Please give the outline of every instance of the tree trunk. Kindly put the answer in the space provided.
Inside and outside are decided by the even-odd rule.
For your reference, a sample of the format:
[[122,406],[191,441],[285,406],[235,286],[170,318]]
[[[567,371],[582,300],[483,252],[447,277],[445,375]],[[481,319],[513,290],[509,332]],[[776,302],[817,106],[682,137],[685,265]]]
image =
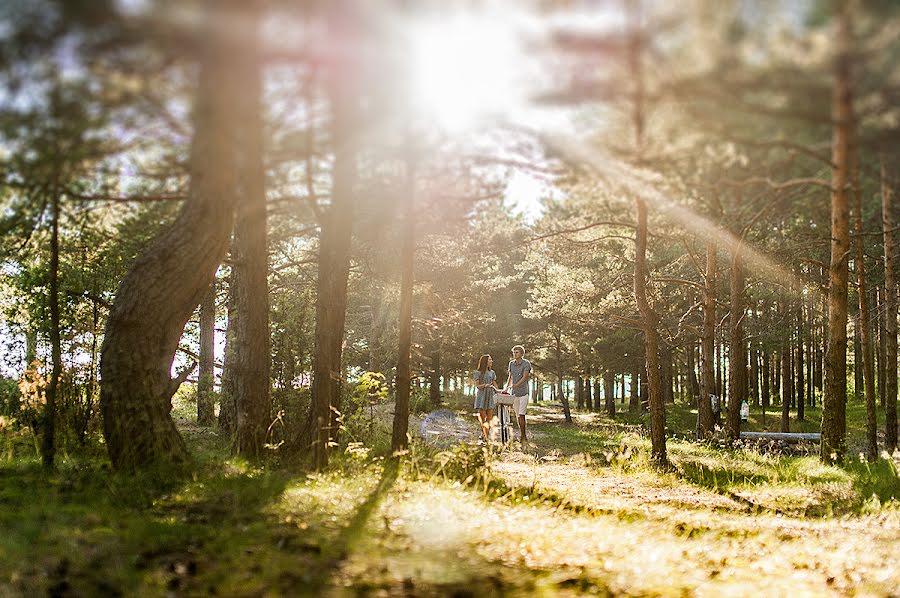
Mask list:
[[43,466],[50,469],[54,466],[55,456],[55,445],[57,400],[62,369],[59,297],[59,221],[60,213],[58,190],[54,188],[51,192],[51,227],[49,277],[49,297],[51,354],[52,364],[51,376],[46,391],[46,401],[43,420],[43,433],[41,449]]
[[828,310],[828,343],[826,356],[825,389],[822,418],[821,457],[827,464],[843,460],[846,448],[846,362],[849,234],[849,206],[847,197],[849,145],[854,125],[850,83],[850,61],[851,31],[849,2],[844,1],[840,8],[838,43],[832,102],[832,119],[834,123],[834,135],[832,147],[831,216],[831,254],[829,274]]
[[641,395],[640,390],[640,375],[638,369],[637,363],[631,377],[632,378],[629,408],[629,412],[633,414],[640,412],[640,399]]
[[584,400],[583,392],[584,388],[584,383],[583,378],[578,374],[575,379],[575,383],[574,396],[576,404],[576,409],[583,410],[585,405]]
[[[866,279],[864,247],[861,189],[859,180],[858,147],[852,148],[854,189],[854,227],[856,232],[854,265],[856,270],[858,287],[858,306],[859,312],[857,332],[856,336],[860,339],[863,377],[863,391],[867,412],[866,445],[867,459],[873,463],[877,458],[877,426],[875,414],[874,362],[868,299],[868,287]],[[856,399],[861,398],[857,393]]]
[[233,268],[229,278],[226,306],[227,320],[225,339],[225,350],[220,393],[220,408],[218,418],[219,428],[233,438],[236,426],[236,409],[234,399],[234,369],[237,347],[235,336],[237,318],[240,317],[237,310],[234,286],[234,272]]
[[409,405],[410,405],[412,309],[414,280],[416,186],[416,169],[412,155],[412,140],[407,140],[409,155],[406,161],[406,177],[404,195],[406,202],[400,253],[401,281],[400,288],[398,359],[396,374],[396,399],[392,435],[392,450],[396,452],[406,449],[408,445]]
[[591,391],[592,387],[591,378],[592,380],[594,372],[592,366],[588,367],[587,375],[585,381],[584,396],[586,405],[586,409],[589,413],[593,411],[593,399]]
[[898,390],[897,371],[897,303],[896,298],[897,290],[894,273],[894,254],[892,206],[893,202],[893,191],[890,180],[886,173],[885,159],[881,157],[883,235],[884,240],[885,272],[884,280],[885,288],[885,364],[885,450],[892,455],[897,447],[897,394]]
[[[240,57],[232,57],[233,69],[242,70],[245,87],[241,96],[243,117],[239,125],[238,173],[240,194],[232,248],[233,282],[239,316],[235,332],[237,350],[235,354],[233,387],[236,416],[235,450],[248,458],[257,458],[262,454],[271,417],[270,379],[271,359],[269,320],[267,227],[263,130],[261,97],[262,89],[261,58],[257,43],[251,43]],[[256,42],[258,25],[255,21],[245,25],[253,31],[252,41]]]
[[440,405],[441,399],[441,392],[440,381],[441,377],[440,373],[441,363],[441,354],[440,350],[434,350],[431,354],[431,376],[429,386],[429,398],[431,405],[436,407]]
[[706,244],[707,259],[703,302],[703,324],[701,340],[701,383],[702,387],[698,407],[698,417],[697,430],[698,438],[703,439],[714,431],[714,418],[710,401],[710,395],[717,394],[714,361],[715,357],[716,299],[716,244],[710,241]]
[[729,396],[727,426],[727,435],[733,441],[740,439],[740,412],[742,403],[746,398],[746,348],[744,344],[743,326],[744,310],[743,294],[744,290],[744,277],[741,241],[734,247],[731,268],[730,291],[731,306],[730,313],[731,333],[729,354],[730,358],[729,373]]
[[668,404],[674,403],[673,380],[673,354],[670,346],[666,343],[662,343],[660,353],[660,365],[661,369],[660,374],[662,385],[662,394],[664,402]]
[[646,283],[647,211],[643,198],[636,198],[637,222],[636,247],[634,278],[635,297],[641,316],[645,340],[646,366],[647,371],[650,417],[651,459],[659,463],[667,462],[665,427],[665,406],[661,388],[659,353],[658,318],[647,298]]
[[[781,362],[781,405],[782,409],[781,416],[781,432],[790,432],[790,404],[792,395],[791,380],[791,349],[790,328],[786,334],[782,339],[780,354]],[[785,308],[785,319],[787,319],[787,308]]]
[[[351,239],[355,205],[354,188],[357,171],[357,152],[355,138],[358,133],[358,91],[355,80],[357,73],[355,39],[359,32],[355,31],[349,3],[341,2],[330,17],[331,36],[334,47],[343,49],[331,56],[329,90],[332,119],[332,141],[334,153],[331,202],[322,217],[319,245],[316,309],[315,352],[310,410],[307,425],[307,438],[312,447],[313,464],[319,471],[327,465],[330,447],[337,434],[335,418],[341,407],[340,392],[343,377],[341,364],[347,301],[347,288],[350,264]],[[344,14],[338,8],[347,8]]]
[[771,356],[768,351],[764,351],[762,355],[762,381],[761,396],[762,418],[763,425],[765,422],[766,411],[770,404],[770,370]]
[[698,398],[700,394],[699,384],[696,373],[695,352],[695,342],[690,342],[686,347],[687,388],[689,396],[689,404],[693,406],[697,406]]
[[750,349],[750,378],[749,401],[755,407],[759,407],[760,403],[760,399],[759,384],[760,380],[759,373],[759,353],[756,342],[751,342]]
[[216,285],[213,281],[201,302],[200,309],[200,342],[199,371],[197,387],[197,422],[203,426],[210,426],[215,422],[213,386],[214,381],[215,315]]
[[566,423],[572,423],[571,413],[569,401],[564,391],[563,386],[562,357],[561,333],[555,333],[556,367],[558,390],[557,394],[562,404]]
[[236,0],[217,4],[217,11],[233,11],[232,18],[207,18],[208,31],[200,38],[203,42],[200,75],[194,111],[195,129],[190,158],[191,186],[189,196],[174,223],[164,231],[137,258],[122,281],[109,315],[101,355],[101,403],[107,449],[115,469],[134,469],[155,462],[189,462],[189,453],[169,414],[172,396],[188,373],[171,380],[169,371],[185,324],[205,294],[228,247],[237,195],[235,152],[237,123],[241,121],[237,100],[248,82],[239,80],[232,68],[233,57],[243,52],[240,40],[225,24],[244,17],[245,4]]
[[607,416],[614,419],[616,414],[614,387],[614,375],[610,370],[605,370],[603,374],[604,386],[604,390],[605,408]]

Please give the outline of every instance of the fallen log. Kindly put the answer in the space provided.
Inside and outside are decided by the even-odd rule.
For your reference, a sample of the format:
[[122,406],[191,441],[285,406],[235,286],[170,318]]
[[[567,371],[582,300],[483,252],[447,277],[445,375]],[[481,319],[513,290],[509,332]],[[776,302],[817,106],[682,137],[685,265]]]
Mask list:
[[773,432],[740,432],[741,439],[756,440],[768,440],[781,441],[791,443],[796,443],[802,441],[810,441],[819,442],[821,439],[821,433],[795,433]]

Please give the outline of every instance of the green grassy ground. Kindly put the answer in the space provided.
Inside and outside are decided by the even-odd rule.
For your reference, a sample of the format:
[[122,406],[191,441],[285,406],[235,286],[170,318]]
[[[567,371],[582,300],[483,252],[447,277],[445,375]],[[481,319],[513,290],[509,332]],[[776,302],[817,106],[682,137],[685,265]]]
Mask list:
[[[577,414],[573,426],[562,423],[557,409],[544,404],[531,410],[533,445],[494,450],[465,446],[444,450],[416,443],[401,469],[391,468],[382,458],[343,452],[326,474],[312,474],[284,464],[261,469],[227,456],[227,447],[214,432],[194,427],[186,410],[175,415],[199,462],[189,471],[156,470],[137,477],[111,473],[100,458],[66,458],[54,474],[46,474],[32,457],[0,464],[0,595],[125,596],[429,595],[488,596],[513,595],[777,595],[789,592],[808,595],[891,594],[900,584],[896,555],[900,545],[900,487],[894,465],[885,459],[873,466],[854,461],[843,467],[822,466],[814,456],[792,456],[749,448],[729,449],[672,438],[668,444],[673,467],[661,470],[647,461],[648,442],[637,423],[615,422],[594,414]],[[670,409],[672,428],[691,421],[689,408]]]

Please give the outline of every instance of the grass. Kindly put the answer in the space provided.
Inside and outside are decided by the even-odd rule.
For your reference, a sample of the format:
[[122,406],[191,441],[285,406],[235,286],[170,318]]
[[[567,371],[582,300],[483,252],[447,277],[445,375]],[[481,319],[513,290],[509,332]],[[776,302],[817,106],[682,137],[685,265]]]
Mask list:
[[[198,461],[191,471],[154,470],[130,477],[113,473],[99,456],[68,456],[48,475],[33,457],[0,464],[0,595],[200,595],[257,596],[388,593],[412,595],[545,596],[590,594],[679,595],[701,591],[710,594],[851,593],[888,594],[900,584],[895,555],[900,543],[897,472],[891,461],[866,464],[853,460],[842,467],[823,466],[814,456],[794,456],[747,447],[730,449],[673,438],[667,443],[673,468],[661,471],[648,461],[649,443],[634,417],[631,424],[581,414],[576,425],[562,425],[553,409],[534,408],[532,448],[494,452],[464,445],[444,450],[416,443],[401,469],[392,469],[379,457],[349,450],[321,475],[285,467],[258,467],[231,457],[222,436],[191,424],[192,405],[178,404],[173,414]],[[670,411],[672,432],[692,429],[690,409],[677,405]]]

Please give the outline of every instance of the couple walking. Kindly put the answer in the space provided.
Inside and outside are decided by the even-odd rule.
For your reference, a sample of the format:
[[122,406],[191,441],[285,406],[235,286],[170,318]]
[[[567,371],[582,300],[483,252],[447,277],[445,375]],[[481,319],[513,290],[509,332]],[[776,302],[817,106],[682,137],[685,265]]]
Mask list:
[[[527,441],[525,416],[529,399],[529,381],[531,369],[531,363],[524,358],[525,350],[523,346],[518,345],[512,348],[513,359],[509,362],[507,383],[504,388],[508,393],[514,395],[512,410],[516,413],[520,432],[520,439],[523,444]],[[482,436],[485,441],[489,440],[495,402],[494,393],[500,390],[496,385],[496,373],[491,369],[494,359],[489,355],[482,355],[478,364],[478,369],[472,374],[476,387],[475,407],[478,411],[481,426]]]

